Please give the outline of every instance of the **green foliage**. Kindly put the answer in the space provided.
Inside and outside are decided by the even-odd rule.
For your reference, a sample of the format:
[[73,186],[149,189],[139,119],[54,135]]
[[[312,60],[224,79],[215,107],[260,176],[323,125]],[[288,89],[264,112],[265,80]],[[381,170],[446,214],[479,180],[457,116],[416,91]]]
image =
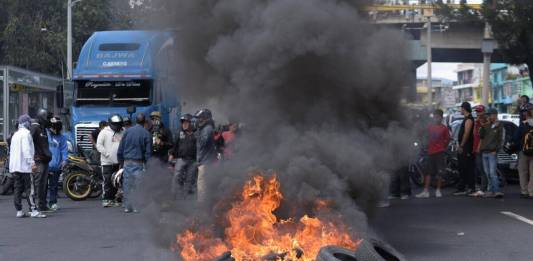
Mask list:
[[[0,64],[7,64],[60,76],[66,68],[67,0],[0,0]],[[126,12],[120,13],[121,8],[129,8],[127,4],[128,0],[120,0],[125,3],[121,7],[109,0],[85,0],[76,4],[73,10],[73,60],[76,61],[82,45],[95,30],[126,29],[131,27]]]

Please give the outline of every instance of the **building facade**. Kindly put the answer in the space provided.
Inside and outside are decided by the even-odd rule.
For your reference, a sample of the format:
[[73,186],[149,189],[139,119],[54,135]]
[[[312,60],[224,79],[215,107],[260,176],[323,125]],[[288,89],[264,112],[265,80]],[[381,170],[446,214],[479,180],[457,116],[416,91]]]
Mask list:
[[491,64],[491,76],[492,94],[494,98],[493,102],[493,106],[503,113],[517,113],[516,110],[517,101],[520,96],[525,95],[532,97],[533,93],[532,85],[528,75],[527,70],[523,70],[519,67],[506,65],[507,64]]
[[[454,107],[456,98],[456,92],[452,88],[453,83],[451,80],[440,78],[432,78],[432,96],[433,106],[436,108],[440,108],[444,110]],[[417,92],[416,101],[417,104],[427,105],[429,96],[428,95],[427,78],[418,78],[416,87]]]
[[457,81],[452,88],[454,90],[457,92],[456,97],[456,106],[460,106],[461,102],[469,102],[472,104],[477,104],[481,103],[481,89],[482,83],[481,79],[482,73],[482,65],[480,64],[464,63],[466,64],[459,64],[457,70]]

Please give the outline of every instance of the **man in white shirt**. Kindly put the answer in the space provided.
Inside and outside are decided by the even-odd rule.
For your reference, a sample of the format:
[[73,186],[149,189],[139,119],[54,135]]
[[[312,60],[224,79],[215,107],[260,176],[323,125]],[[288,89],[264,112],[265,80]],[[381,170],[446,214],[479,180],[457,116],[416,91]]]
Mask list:
[[101,155],[101,160],[103,183],[102,206],[105,207],[112,207],[114,206],[119,207],[120,205],[115,198],[117,190],[112,183],[112,177],[113,173],[119,170],[119,163],[117,159],[117,153],[123,133],[123,120],[121,116],[117,114],[110,116],[108,122],[108,126],[101,130],[97,138],[96,148]]
[[37,210],[35,203],[35,197],[36,197],[32,174],[36,168],[34,160],[34,153],[35,155],[33,140],[30,132],[31,122],[31,118],[26,114],[19,117],[18,122],[18,129],[11,138],[9,164],[9,171],[13,174],[14,180],[14,204],[17,211],[16,217],[22,218],[28,215],[22,211],[22,196],[23,192],[26,192],[29,207],[31,212],[29,216],[36,218],[45,218],[46,216]]

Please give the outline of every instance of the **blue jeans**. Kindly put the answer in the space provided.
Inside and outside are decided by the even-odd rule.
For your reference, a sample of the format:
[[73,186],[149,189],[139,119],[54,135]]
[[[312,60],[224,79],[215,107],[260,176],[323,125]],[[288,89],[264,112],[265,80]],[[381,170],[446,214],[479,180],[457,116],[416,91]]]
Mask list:
[[133,193],[139,182],[144,168],[143,163],[129,162],[128,161],[124,163],[123,184],[124,195],[123,200],[123,206],[127,209],[134,209],[132,201]]
[[52,205],[57,203],[58,189],[58,183],[61,172],[59,171],[50,171],[48,177],[48,188],[49,204]]
[[499,179],[497,173],[497,155],[494,153],[488,153],[484,152],[482,155],[483,163],[483,168],[488,180],[488,188],[489,192],[500,192],[500,188]]

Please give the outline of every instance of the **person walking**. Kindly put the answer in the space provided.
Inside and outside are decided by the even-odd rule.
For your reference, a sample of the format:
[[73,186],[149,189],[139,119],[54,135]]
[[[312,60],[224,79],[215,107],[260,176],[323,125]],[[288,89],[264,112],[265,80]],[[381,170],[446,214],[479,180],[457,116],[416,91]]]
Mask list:
[[36,218],[44,218],[47,216],[41,213],[38,209],[35,202],[36,196],[32,173],[36,168],[34,159],[35,155],[35,150],[32,137],[29,129],[31,128],[31,118],[25,114],[19,117],[18,122],[19,129],[12,135],[10,142],[9,172],[13,174],[14,180],[14,205],[17,212],[16,217],[21,218],[27,216],[22,207],[22,194],[25,193],[30,211],[30,216]]
[[513,138],[514,142],[519,149],[518,165],[519,181],[520,186],[521,190],[520,195],[523,198],[533,198],[533,104],[528,104],[522,110],[527,111],[525,120],[521,123],[519,127],[516,131]]
[[127,129],[124,133],[117,151],[117,158],[123,166],[123,188],[124,190],[123,205],[125,213],[138,212],[132,199],[132,194],[139,183],[141,176],[144,171],[145,163],[150,159],[152,151],[152,137],[148,131],[143,127],[146,121],[144,113],[138,113],[136,116],[136,126]]
[[60,117],[54,117],[50,120],[51,124],[49,129],[48,138],[49,148],[53,157],[49,163],[48,193],[49,195],[49,207],[52,211],[56,211],[59,209],[59,205],[57,204],[58,190],[58,184],[59,178],[61,174],[62,169],[66,166],[68,157],[68,151],[67,140],[65,136],[61,133],[62,129],[62,123]]
[[196,193],[197,179],[197,172],[196,156],[197,152],[196,143],[196,139],[193,128],[191,123],[193,118],[191,114],[185,114],[180,118],[181,124],[181,129],[176,137],[174,141],[174,145],[171,151],[169,161],[176,159],[175,171],[172,190],[176,198],[185,198],[185,197]]
[[474,119],[472,115],[472,109],[469,102],[463,102],[461,106],[461,111],[464,116],[464,119],[460,127],[458,140],[459,144],[458,151],[458,158],[459,164],[460,180],[457,191],[453,194],[457,196],[462,195],[467,195],[471,193],[475,190],[475,178],[474,174],[475,162],[473,141],[474,125]]
[[35,156],[34,157],[36,168],[34,175],[35,189],[37,199],[36,204],[40,212],[48,212],[50,210],[46,201],[48,189],[48,178],[49,172],[48,165],[52,158],[49,148],[47,127],[48,129],[52,115],[45,109],[39,109],[36,116],[36,120],[35,124],[32,124],[30,130],[33,140]]
[[215,125],[213,120],[211,111],[207,109],[201,109],[194,115],[197,120],[198,128],[196,132],[196,149],[197,153],[196,157],[198,165],[197,191],[198,201],[203,202],[205,199],[207,186],[205,178],[206,173],[210,165],[212,165],[217,159],[217,155],[214,137],[214,129]]
[[428,170],[425,174],[424,181],[424,190],[415,196],[418,198],[430,198],[429,187],[431,182],[431,178],[434,177],[437,179],[437,187],[435,193],[435,197],[439,198],[442,197],[441,187],[442,185],[442,177],[446,167],[446,153],[450,140],[450,135],[449,130],[443,123],[443,110],[438,109],[433,112],[434,121],[428,128],[429,139],[428,142]]
[[100,160],[102,169],[103,183],[102,206],[105,207],[120,206],[115,197],[116,197],[117,190],[112,183],[112,177],[113,173],[119,170],[119,163],[117,157],[117,153],[123,134],[123,120],[121,116],[117,114],[113,114],[108,120],[108,126],[101,130],[98,136],[96,147],[101,155]]
[[488,184],[488,189],[484,196],[485,197],[493,197],[500,198],[504,196],[504,195],[501,191],[499,179],[497,172],[497,152],[502,148],[504,131],[503,126],[498,120],[498,113],[496,109],[493,108],[488,111],[489,123],[483,126],[480,130],[480,143],[479,150],[482,155],[484,172],[486,173]]

